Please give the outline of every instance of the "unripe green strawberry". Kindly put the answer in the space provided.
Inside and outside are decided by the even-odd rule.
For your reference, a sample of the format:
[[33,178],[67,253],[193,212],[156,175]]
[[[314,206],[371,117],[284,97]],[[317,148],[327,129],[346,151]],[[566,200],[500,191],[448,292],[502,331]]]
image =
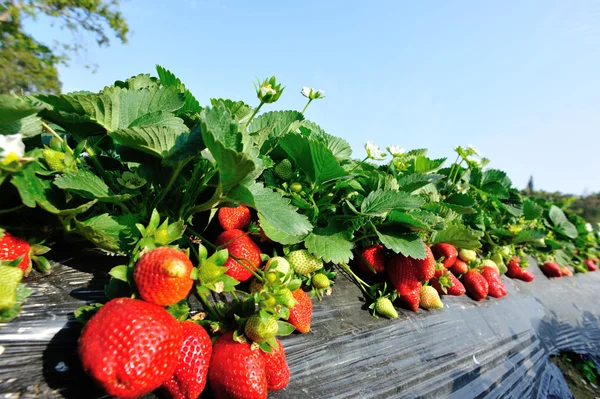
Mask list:
[[327,276],[324,274],[319,273],[319,274],[314,275],[312,279],[312,284],[315,288],[320,289],[325,289],[330,287],[331,283]]
[[477,256],[476,252],[472,250],[462,249],[459,252],[459,258],[466,262],[470,262],[474,261],[477,257]]
[[[286,259],[282,257],[277,256],[269,259],[266,264],[265,270],[275,271],[280,272],[285,275],[289,274],[290,269],[290,265],[289,263]],[[271,265],[274,265],[273,264],[277,265],[272,269],[271,270]]]
[[282,303],[285,307],[292,308],[295,304],[296,306],[297,301],[294,296],[291,290],[287,288],[284,288],[279,291],[279,294],[282,298]]
[[381,297],[376,300],[375,305],[375,311],[380,315],[390,318],[397,318],[398,314],[392,303],[389,298],[385,297]]
[[20,268],[11,266],[0,266],[0,310],[8,309],[15,305],[16,301],[16,289],[23,276],[23,272]]
[[45,148],[42,152],[43,157],[49,169],[53,171],[58,171],[63,170],[66,166],[64,162],[65,154],[61,152],[54,150],[50,148]]
[[484,267],[490,267],[493,269],[500,275],[500,271],[497,265],[494,261],[490,259],[487,259],[482,261],[481,265],[482,269]]
[[297,193],[298,193],[303,190],[301,189],[303,188],[301,183],[295,182],[289,186],[291,191]]
[[430,286],[422,286],[420,293],[420,306],[425,309],[443,309],[443,304],[437,291],[434,287]]
[[323,261],[317,258],[313,255],[308,252],[309,251],[304,249],[290,252],[287,256],[287,260],[297,274],[304,276],[308,276],[309,274],[322,268],[323,266]]
[[259,313],[255,313],[247,319],[244,330],[246,336],[251,340],[258,343],[263,343],[276,336],[278,329],[278,323],[274,316],[268,316],[264,322]]
[[275,166],[274,170],[277,175],[283,180],[287,181],[291,179],[293,175],[292,165],[291,163],[288,159],[284,159],[279,163]]

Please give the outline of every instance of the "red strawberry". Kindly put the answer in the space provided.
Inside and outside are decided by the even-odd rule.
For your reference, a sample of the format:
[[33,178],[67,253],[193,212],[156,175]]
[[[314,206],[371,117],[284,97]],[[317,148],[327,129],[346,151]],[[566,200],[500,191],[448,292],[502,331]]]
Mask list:
[[[215,244],[224,248],[228,249],[230,256],[228,259],[223,266],[229,268],[225,273],[239,281],[246,281],[252,277],[252,273],[246,267],[253,269],[259,268],[262,262],[260,249],[245,232],[237,229],[228,230],[220,234],[217,238]],[[239,262],[232,258],[231,255],[240,259]]]
[[591,259],[586,259],[585,261],[588,271],[594,271],[598,270],[598,265]]
[[378,244],[363,248],[360,252],[356,257],[357,263],[359,268],[363,273],[367,274],[382,273],[385,269],[385,254],[383,245]]
[[413,266],[415,271],[415,275],[419,281],[427,281],[434,277],[436,268],[436,262],[431,250],[429,246],[425,245],[426,257],[423,259],[412,259]]
[[487,266],[482,268],[481,276],[482,275],[488,283],[488,295],[497,298],[501,298],[507,294],[507,290],[505,285],[501,279],[500,274],[492,267]]
[[190,277],[193,267],[193,265],[184,252],[170,247],[159,247],[152,250],[141,257],[137,263],[134,270],[134,280],[142,298],[147,301],[162,306],[170,305],[184,299],[189,293],[193,285],[194,280]]
[[84,369],[90,375],[103,387],[108,394],[123,398],[136,398],[152,391],[160,386],[173,375],[177,366],[183,340],[180,324],[165,310],[157,305],[139,300],[127,298],[118,298],[108,302],[89,320],[83,329],[78,346],[79,355]]
[[463,283],[467,291],[473,299],[477,301],[481,301],[487,297],[489,288],[487,280],[478,272],[475,270],[469,270],[463,277]]
[[554,262],[546,262],[541,268],[543,273],[548,277],[553,278],[557,278],[562,277],[562,273],[560,269],[560,265]]
[[522,270],[522,272],[520,276],[516,278],[526,282],[530,282],[534,280],[534,276],[532,272],[530,270],[526,269],[524,270]]
[[444,257],[443,263],[444,267],[449,268],[453,266],[457,258],[458,253],[456,248],[450,244],[442,243],[438,243],[431,247],[431,249],[436,260]]
[[271,353],[264,352],[265,362],[265,369],[268,387],[269,390],[277,390],[287,387],[290,377],[290,371],[286,361],[284,348],[279,339],[276,339],[279,347]]
[[265,358],[262,351],[257,348],[253,350],[250,343],[241,343],[233,340],[233,332],[228,332],[218,338],[214,345],[208,373],[208,377],[215,399],[267,399],[267,379],[265,371]]
[[515,257],[514,257],[508,262],[507,267],[506,276],[511,278],[515,278],[519,279],[521,275],[523,272],[520,266],[519,258]]
[[453,273],[444,268],[436,271],[436,275],[431,281],[432,286],[437,290],[440,295],[447,295],[460,296],[465,294],[465,290],[464,286],[456,277]]
[[468,269],[468,265],[466,262],[459,258],[457,258],[454,263],[450,270],[454,275],[461,275],[467,273]]
[[566,267],[561,267],[560,269],[563,276],[573,276],[573,273],[569,267],[565,266]]
[[310,297],[306,292],[299,288],[291,293],[297,302],[290,310],[290,315],[287,322],[291,323],[300,333],[308,333],[310,330],[310,326],[312,314],[312,303]]
[[21,261],[17,267],[22,270],[24,275],[27,276],[31,270],[30,248],[30,244],[26,241],[18,237],[17,237],[6,231],[2,234],[0,230],[0,260],[5,261],[11,261],[23,256]]
[[178,364],[174,375],[163,384],[163,389],[174,399],[196,399],[202,392],[206,385],[208,369],[212,352],[212,345],[210,337],[203,327],[191,321],[181,323],[183,338],[184,339]]
[[400,295],[400,301],[406,304],[411,310],[416,311],[419,306],[421,283],[416,276],[415,268],[413,264],[413,259],[398,254],[391,257],[386,264],[386,270],[391,283]]
[[225,231],[234,229],[243,230],[249,225],[251,220],[251,216],[250,211],[247,206],[241,204],[237,207],[221,207],[218,212],[218,219],[221,226]]

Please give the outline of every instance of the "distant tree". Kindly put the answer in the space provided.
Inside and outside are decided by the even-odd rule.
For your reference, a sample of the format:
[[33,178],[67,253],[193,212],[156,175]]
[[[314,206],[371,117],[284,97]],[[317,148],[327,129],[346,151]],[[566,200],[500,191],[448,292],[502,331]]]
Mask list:
[[[81,34],[85,32],[91,33],[99,46],[109,46],[110,40],[107,33],[112,31],[121,42],[126,43],[129,29],[120,12],[118,11],[120,0],[0,0],[0,94],[12,92],[25,93],[36,92],[59,93],[61,86],[57,70],[59,64],[67,64],[72,54],[77,54],[85,50]],[[28,18],[35,19],[42,15],[47,16],[62,29],[66,28],[73,34],[72,43],[58,43],[52,48],[23,31],[23,22]]]
[[527,191],[530,193],[532,193],[534,190],[533,176],[530,176],[530,178],[527,185]]

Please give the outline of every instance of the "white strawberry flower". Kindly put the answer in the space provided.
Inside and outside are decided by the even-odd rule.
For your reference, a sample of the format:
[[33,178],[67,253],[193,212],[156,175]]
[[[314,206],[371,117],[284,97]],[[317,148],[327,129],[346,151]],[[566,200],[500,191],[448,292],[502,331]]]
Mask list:
[[307,87],[303,87],[301,91],[302,95],[311,100],[313,100],[325,97],[325,91],[323,90],[318,90],[311,88]]
[[373,160],[380,160],[384,159],[387,155],[382,151],[379,148],[376,144],[370,141],[367,141],[364,146],[367,153],[368,158],[372,159]]
[[481,155],[480,153],[473,145],[469,144],[468,146],[471,153],[472,154],[480,156]]
[[201,151],[201,156],[205,159],[209,160],[210,162],[215,163],[216,161],[214,157],[208,148],[205,148],[205,149]]
[[592,227],[591,223],[586,223],[585,227],[588,232],[592,232],[593,231],[593,227]]
[[395,157],[402,155],[406,153],[406,151],[405,149],[400,147],[401,146],[386,146],[387,149],[390,154]]
[[25,151],[25,145],[22,140],[22,134],[15,134],[11,135],[0,135],[0,161],[6,161],[10,162],[24,157]]

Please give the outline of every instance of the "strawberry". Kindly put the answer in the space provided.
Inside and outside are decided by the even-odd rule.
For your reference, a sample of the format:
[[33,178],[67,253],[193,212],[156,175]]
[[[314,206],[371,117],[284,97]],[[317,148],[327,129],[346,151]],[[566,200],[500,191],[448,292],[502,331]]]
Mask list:
[[237,229],[238,230],[244,230],[250,224],[251,218],[250,209],[246,206],[242,204],[236,207],[221,207],[218,211],[218,219],[221,226],[225,231]]
[[259,313],[254,313],[246,320],[244,332],[247,337],[254,342],[263,343],[277,335],[278,327],[277,319],[270,315],[267,316],[263,319]]
[[312,303],[308,294],[301,289],[298,289],[292,292],[293,297],[297,302],[294,306],[290,308],[290,314],[288,320],[300,333],[308,333],[310,330],[310,326],[312,314]]
[[598,266],[595,261],[591,259],[587,259],[585,260],[585,264],[587,267],[588,271],[594,271],[598,270]]
[[16,303],[16,295],[17,287],[23,276],[23,272],[20,268],[12,266],[6,266],[0,265],[0,310],[4,310],[13,307]]
[[331,283],[329,279],[325,274],[319,273],[320,274],[315,274],[312,278],[312,286],[318,289],[325,289],[330,287]]
[[265,364],[265,370],[268,388],[270,390],[277,390],[287,387],[290,377],[290,371],[286,361],[286,358],[284,348],[279,339],[276,339],[278,345],[278,349],[273,349],[272,353],[264,352]]
[[49,148],[46,148],[42,151],[42,155],[50,171],[59,171],[65,169],[66,166],[64,161],[66,154],[62,152]]
[[520,276],[516,278],[526,282],[530,282],[534,280],[534,276],[532,272],[530,270],[526,269],[524,270],[522,270],[522,272]]
[[170,397],[174,399],[196,399],[202,392],[206,385],[208,369],[212,352],[212,345],[210,337],[203,327],[191,321],[186,321],[181,324],[183,339],[183,343],[179,360],[175,373],[163,384],[162,389],[169,393]]
[[475,270],[469,270],[463,277],[463,283],[467,291],[473,299],[477,301],[481,301],[487,297],[489,288],[487,280],[478,272]]
[[22,271],[25,276],[27,276],[31,270],[30,245],[27,241],[17,237],[6,231],[2,234],[0,229],[0,261],[11,261],[23,256],[21,261],[17,267]]
[[303,276],[307,276],[311,273],[320,269],[323,267],[323,261],[311,254],[305,249],[300,250],[296,250],[289,253],[286,257],[289,263],[297,274]]
[[274,169],[275,174],[281,178],[282,180],[287,181],[291,179],[293,175],[293,171],[291,162],[287,159],[284,159],[276,165]]
[[507,269],[506,276],[519,279],[523,272],[520,266],[519,258],[515,257],[514,257],[508,262],[507,267]]
[[457,258],[458,253],[455,247],[450,244],[442,243],[438,243],[431,247],[431,249],[436,260],[444,257],[443,263],[444,267],[449,268],[453,266]]
[[459,258],[457,258],[454,263],[450,270],[454,275],[460,275],[465,274],[468,270],[468,266],[466,262]]
[[548,277],[553,278],[557,278],[562,277],[562,273],[558,264],[554,262],[546,262],[541,268],[543,273]]
[[228,250],[230,255],[235,256],[241,260],[238,262],[230,256],[223,266],[229,268],[225,273],[239,281],[246,281],[252,277],[252,273],[246,268],[255,269],[260,267],[262,262],[260,249],[245,232],[237,229],[225,231],[218,236],[215,243],[218,246],[222,246]]
[[421,284],[419,280],[416,276],[415,267],[413,264],[413,259],[400,254],[396,254],[391,257],[386,264],[385,268],[388,274],[388,278],[400,295],[400,301],[406,304],[411,310],[416,311],[419,305],[419,299]]
[[488,284],[488,295],[497,298],[501,298],[507,294],[507,290],[505,285],[501,279],[500,275],[494,267],[486,266],[482,267],[481,275],[484,277]]
[[427,281],[434,277],[436,268],[436,262],[432,252],[429,246],[425,245],[426,255],[424,259],[412,259],[412,263],[414,268],[415,275],[419,281]]
[[469,263],[477,259],[477,253],[473,250],[461,249],[458,254],[458,257],[465,262]]
[[262,351],[257,348],[253,350],[251,344],[247,342],[241,343],[233,340],[233,332],[227,332],[218,338],[214,345],[208,373],[208,379],[215,399],[267,399],[267,379],[265,369],[265,358]]
[[158,305],[130,298],[117,298],[108,302],[87,322],[81,334],[78,345],[78,350],[84,370],[102,386],[108,394],[123,398],[136,398],[152,391],[160,386],[173,375],[177,367],[183,341],[183,337],[180,324],[165,310]]
[[430,286],[423,286],[420,291],[420,297],[419,304],[422,308],[427,309],[442,309],[444,305],[443,304],[438,293],[434,287]]
[[573,273],[569,267],[565,266],[566,267],[561,267],[560,269],[563,276],[573,276]]
[[383,245],[379,244],[375,244],[364,248],[360,250],[360,253],[356,255],[357,264],[360,270],[365,274],[373,274],[380,273],[384,271],[385,259],[385,253]]
[[194,280],[190,277],[193,267],[193,265],[184,252],[170,247],[158,247],[143,255],[136,264],[134,271],[134,278],[136,285],[141,297],[145,300],[152,303],[163,306],[170,305],[184,299],[189,293],[193,285]]
[[500,271],[497,265],[493,260],[489,259],[486,259],[482,261],[481,265],[482,269],[484,267],[490,267],[495,270],[499,275],[500,273]]
[[386,297],[379,297],[375,302],[375,311],[379,314],[386,317],[391,318],[397,318],[398,314],[392,303],[390,299]]
[[463,285],[456,277],[453,273],[444,268],[440,268],[442,269],[436,270],[436,275],[431,281],[430,279],[432,285],[440,295],[445,295],[460,296],[465,294],[465,289]]

